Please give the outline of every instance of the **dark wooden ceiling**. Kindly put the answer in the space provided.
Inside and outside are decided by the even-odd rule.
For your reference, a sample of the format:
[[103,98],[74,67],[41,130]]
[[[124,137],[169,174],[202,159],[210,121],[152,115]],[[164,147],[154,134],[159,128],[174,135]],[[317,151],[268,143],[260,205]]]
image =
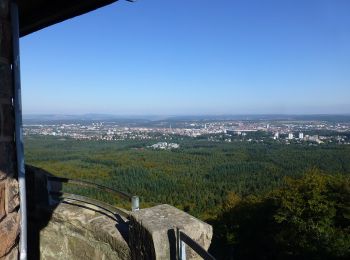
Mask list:
[[101,7],[112,3],[119,0],[18,0],[19,12],[20,34],[21,37],[46,27],[65,20],[88,12]]

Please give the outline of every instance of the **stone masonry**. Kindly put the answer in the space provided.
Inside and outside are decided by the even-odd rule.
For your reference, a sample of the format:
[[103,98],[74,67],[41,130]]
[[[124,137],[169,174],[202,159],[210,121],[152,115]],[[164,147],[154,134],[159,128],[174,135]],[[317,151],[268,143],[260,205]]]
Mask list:
[[14,111],[12,102],[13,98],[12,71],[11,67],[12,61],[12,48],[10,14],[10,0],[0,0],[0,259],[17,259],[18,255],[19,223],[19,194],[17,177],[16,172],[16,162],[14,136]]
[[[199,220],[192,216],[172,206],[165,204],[164,204],[153,207],[139,210],[131,213],[129,228],[129,245],[131,249],[131,258],[134,260],[150,259],[155,260],[163,260],[176,259],[176,238],[175,229],[179,228],[206,250],[209,248],[213,233],[212,226]],[[186,247],[186,251],[187,259],[196,260],[202,258],[193,251],[190,247]]]
[[88,203],[80,202],[73,200],[66,199],[59,204],[55,208],[49,221],[44,228],[40,229],[40,259],[46,260],[53,259],[57,260],[76,259],[97,260],[101,259],[108,260],[130,260],[130,249],[124,236],[127,231],[127,225],[122,218],[115,220],[115,216],[107,211]]

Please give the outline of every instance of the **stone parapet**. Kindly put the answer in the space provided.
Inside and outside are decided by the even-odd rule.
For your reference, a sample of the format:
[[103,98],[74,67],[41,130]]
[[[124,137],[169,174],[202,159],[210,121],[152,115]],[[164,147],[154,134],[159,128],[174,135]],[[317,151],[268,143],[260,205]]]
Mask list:
[[40,230],[40,259],[53,259],[57,260],[62,259],[87,259],[103,259],[130,260],[130,250],[126,240],[127,224],[123,219],[116,219],[114,215],[90,204],[67,199],[64,199],[53,211],[50,219],[46,226]]
[[[166,204],[131,212],[126,210],[116,208],[110,205],[103,205],[94,200],[81,196],[67,194],[63,200],[58,200],[53,204],[48,204],[47,184],[45,180],[50,174],[36,167],[26,166],[29,215],[29,255],[34,259],[103,259],[140,260],[144,259],[151,260],[176,259],[177,248],[176,243],[176,229],[179,229],[206,250],[209,248],[213,233],[211,226],[176,208]],[[186,259],[201,259],[190,247],[186,245]]]
[[[132,212],[130,217],[129,234],[129,243],[133,260],[150,259],[162,260],[171,259],[176,259],[176,228],[180,229],[205,249],[208,250],[210,245],[213,233],[212,227],[208,224],[203,222],[188,214],[172,206],[164,204],[150,208],[142,209],[136,212]],[[186,253],[187,259],[201,259],[190,247],[186,247]]]

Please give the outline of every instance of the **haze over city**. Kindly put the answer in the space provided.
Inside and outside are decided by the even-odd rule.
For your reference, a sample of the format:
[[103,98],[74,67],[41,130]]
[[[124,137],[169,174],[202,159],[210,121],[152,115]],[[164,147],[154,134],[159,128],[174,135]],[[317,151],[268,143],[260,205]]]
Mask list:
[[80,17],[69,20],[25,37],[21,39],[23,106],[24,114],[69,114],[102,113],[125,115],[241,114],[339,114],[350,113],[350,75],[350,31],[349,1],[259,1],[239,1],[223,0],[219,2],[206,0],[181,1],[141,0],[134,3],[121,1]]

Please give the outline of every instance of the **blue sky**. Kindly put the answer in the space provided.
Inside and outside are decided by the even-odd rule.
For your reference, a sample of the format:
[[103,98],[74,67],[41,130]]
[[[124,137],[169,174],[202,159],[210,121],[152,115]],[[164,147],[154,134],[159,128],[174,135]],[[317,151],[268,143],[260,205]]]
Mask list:
[[344,0],[275,0],[241,0],[179,0],[175,1],[155,0],[142,0],[132,3],[121,0],[116,3],[32,34],[21,39],[21,50],[23,109],[24,114],[46,114],[50,113],[65,114],[102,113],[125,115],[157,114],[162,115],[207,114],[244,114],[287,113],[291,114],[350,113],[350,1]]

